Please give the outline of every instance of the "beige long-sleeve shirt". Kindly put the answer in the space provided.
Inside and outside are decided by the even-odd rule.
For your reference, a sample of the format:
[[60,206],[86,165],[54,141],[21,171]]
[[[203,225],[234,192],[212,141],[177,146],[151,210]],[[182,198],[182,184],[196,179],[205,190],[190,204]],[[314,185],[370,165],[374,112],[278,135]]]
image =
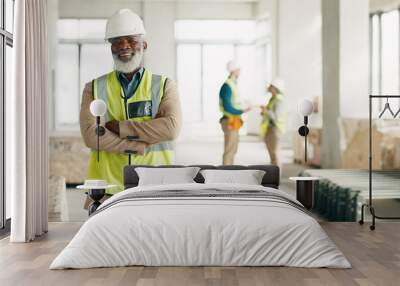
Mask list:
[[[115,153],[123,153],[127,150],[137,151],[140,155],[144,153],[146,147],[150,145],[166,141],[170,141],[176,139],[180,132],[182,121],[181,109],[176,85],[172,80],[168,79],[165,85],[164,95],[161,101],[157,115],[153,120],[144,122],[120,121],[120,137],[107,129],[105,134],[100,137],[100,150]],[[80,127],[82,136],[86,145],[90,148],[95,149],[97,145],[97,137],[95,134],[96,123],[95,118],[90,112],[90,103],[93,101],[92,82],[86,84],[83,92],[80,115]],[[138,136],[140,140],[139,142],[128,141],[126,136]],[[101,118],[101,124],[105,126],[104,118]]]

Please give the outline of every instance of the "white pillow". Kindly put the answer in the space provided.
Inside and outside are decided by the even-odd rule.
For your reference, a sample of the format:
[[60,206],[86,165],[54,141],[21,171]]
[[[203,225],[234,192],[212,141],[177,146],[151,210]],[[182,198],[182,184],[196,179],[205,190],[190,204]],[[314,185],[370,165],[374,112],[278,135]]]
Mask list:
[[176,184],[195,183],[194,179],[198,173],[200,169],[199,167],[165,168],[154,168],[138,167],[134,169],[138,175],[139,179],[138,186],[153,185]]
[[200,172],[205,179],[205,183],[233,183],[240,184],[257,185],[261,185],[264,176],[266,172],[261,170],[203,170]]

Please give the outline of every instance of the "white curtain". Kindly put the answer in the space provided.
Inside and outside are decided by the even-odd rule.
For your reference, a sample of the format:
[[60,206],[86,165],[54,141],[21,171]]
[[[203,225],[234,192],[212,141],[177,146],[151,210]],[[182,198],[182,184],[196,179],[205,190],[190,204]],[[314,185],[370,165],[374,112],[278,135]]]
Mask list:
[[11,188],[11,198],[12,202],[11,215],[11,233],[10,242],[26,242],[30,241],[46,232],[48,228],[47,203],[48,169],[47,97],[47,64],[48,58],[46,16],[46,0],[15,0],[14,38],[14,60],[13,87],[14,93],[9,103],[6,117],[8,121],[6,154],[7,174],[7,187]]

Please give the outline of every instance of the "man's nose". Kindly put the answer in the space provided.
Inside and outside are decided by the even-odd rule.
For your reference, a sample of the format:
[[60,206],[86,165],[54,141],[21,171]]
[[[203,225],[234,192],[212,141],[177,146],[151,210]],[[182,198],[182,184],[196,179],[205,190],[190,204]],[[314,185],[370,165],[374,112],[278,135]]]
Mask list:
[[128,49],[132,48],[131,47],[129,41],[126,39],[121,39],[119,47],[119,49],[123,50]]

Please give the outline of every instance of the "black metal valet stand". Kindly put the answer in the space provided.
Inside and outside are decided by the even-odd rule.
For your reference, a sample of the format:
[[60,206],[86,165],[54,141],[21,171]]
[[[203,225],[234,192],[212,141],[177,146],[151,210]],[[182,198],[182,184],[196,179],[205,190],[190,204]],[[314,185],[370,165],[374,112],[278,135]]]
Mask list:
[[[379,99],[386,98],[386,99],[393,98],[400,98],[400,95],[369,95],[369,197],[368,204],[363,204],[361,211],[361,218],[359,222],[361,226],[364,222],[364,214],[365,208],[368,208],[372,217],[372,225],[370,225],[370,230],[375,230],[375,223],[376,219],[398,220],[400,217],[386,217],[377,215],[373,206],[372,195],[372,189],[373,191],[372,182],[372,100],[376,98],[381,98]],[[398,113],[395,114],[398,115]]]

